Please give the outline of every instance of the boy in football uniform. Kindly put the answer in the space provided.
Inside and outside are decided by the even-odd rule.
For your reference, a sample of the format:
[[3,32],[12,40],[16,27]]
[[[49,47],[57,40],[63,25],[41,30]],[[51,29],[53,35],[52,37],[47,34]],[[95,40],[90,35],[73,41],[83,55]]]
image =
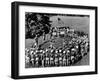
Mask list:
[[42,67],[46,66],[45,65],[45,51],[43,50],[42,54],[43,52],[42,57]]
[[67,64],[67,60],[66,51],[64,49],[63,54],[63,66],[66,66]]
[[79,56],[79,46],[77,44],[75,47],[76,51],[75,62],[75,64],[78,60]]
[[31,59],[32,67],[36,66],[35,65],[35,56],[32,50],[31,52]]
[[48,67],[49,65],[49,59],[48,50],[45,54],[45,67]]
[[39,57],[37,53],[35,56],[35,66],[38,67],[39,67]]
[[71,50],[71,64],[74,64],[75,60],[75,57],[76,53],[75,55],[76,50],[77,49],[73,48]]
[[63,57],[62,53],[59,53],[59,66],[63,66]]
[[81,56],[83,57],[85,53],[85,46],[83,42],[81,45]]
[[67,48],[65,55],[66,53],[65,57],[66,55],[66,66],[68,66],[69,57],[70,53],[70,52]]
[[51,67],[54,66],[54,52],[52,48],[51,52],[50,57],[49,61],[50,59],[50,65]]
[[43,66],[42,65],[42,60],[41,62],[42,57],[42,53],[39,51],[38,55],[39,59],[39,67]]
[[58,51],[57,50],[55,51],[54,60],[55,66],[58,66]]
[[25,56],[25,66],[28,67],[29,67],[30,63],[30,58],[27,53]]
[[68,58],[67,56],[67,65],[70,66],[71,64],[71,53],[69,49],[67,51]]

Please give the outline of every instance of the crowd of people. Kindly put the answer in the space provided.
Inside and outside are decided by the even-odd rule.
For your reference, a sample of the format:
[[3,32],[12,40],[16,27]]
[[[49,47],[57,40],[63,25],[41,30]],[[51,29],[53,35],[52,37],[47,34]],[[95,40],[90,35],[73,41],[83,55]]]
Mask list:
[[55,48],[52,44],[52,42],[49,47],[44,49],[39,49],[36,45],[35,43],[34,47],[30,48],[26,48],[25,51],[25,64],[26,68],[31,67],[56,67],[65,66],[69,66],[73,65],[83,58],[84,56],[88,54],[89,50],[89,40],[87,36],[88,35],[83,35],[85,36],[79,36],[76,38],[73,37],[67,44],[65,40],[63,47],[61,47]]

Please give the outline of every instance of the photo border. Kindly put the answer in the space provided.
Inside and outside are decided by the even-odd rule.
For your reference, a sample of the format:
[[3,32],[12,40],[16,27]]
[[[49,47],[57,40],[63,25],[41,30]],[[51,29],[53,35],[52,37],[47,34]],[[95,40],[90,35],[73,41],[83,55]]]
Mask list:
[[[12,29],[11,27],[12,30],[11,35],[12,35],[11,40],[11,48],[12,46],[11,53],[12,51],[11,56],[11,77],[14,79],[19,79],[32,78],[36,78],[51,77],[65,76],[80,75],[84,75],[93,74],[97,74],[98,72],[97,68],[98,64],[97,59],[98,61],[97,56],[98,56],[97,53],[98,49],[97,47],[98,43],[97,38],[98,40],[97,36],[98,38],[97,31],[98,30],[97,25],[98,24],[97,21],[98,23],[97,19],[98,13],[97,15],[98,11],[98,10],[96,6],[89,6],[73,5],[66,5],[62,4],[64,5],[59,4],[55,4],[43,3],[39,3],[23,2],[12,2],[11,13],[12,13],[11,16],[12,14],[11,18],[12,22],[11,20]],[[81,9],[87,9],[91,10],[91,9],[95,11],[95,71],[86,72],[82,72],[68,73],[51,74],[36,75],[20,76],[19,75],[19,7],[20,5],[29,6],[38,6],[49,7],[53,7],[66,8]]]

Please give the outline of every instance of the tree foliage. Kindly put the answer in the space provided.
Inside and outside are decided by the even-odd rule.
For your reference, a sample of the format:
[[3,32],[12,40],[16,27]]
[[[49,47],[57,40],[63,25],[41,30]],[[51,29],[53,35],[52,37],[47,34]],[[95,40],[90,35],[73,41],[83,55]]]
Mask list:
[[51,26],[50,22],[51,24],[50,17],[51,16],[44,14],[37,13],[33,13],[29,12],[31,13],[26,12],[25,17],[26,18],[25,21],[26,37],[27,38],[32,38],[36,37],[36,34],[39,38],[39,36],[43,35],[43,33],[47,34],[47,32],[48,34]]

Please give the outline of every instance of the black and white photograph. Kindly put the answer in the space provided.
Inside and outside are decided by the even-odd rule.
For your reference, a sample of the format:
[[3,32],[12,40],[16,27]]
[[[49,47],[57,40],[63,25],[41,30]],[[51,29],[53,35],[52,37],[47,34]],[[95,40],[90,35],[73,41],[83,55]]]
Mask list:
[[11,77],[15,79],[34,78],[51,77],[62,76],[83,75],[93,74],[97,74],[97,7],[95,6],[91,6],[71,5],[51,4],[47,3],[41,3],[21,2],[13,2],[12,5],[12,58],[11,62],[12,66],[11,73]]
[[89,23],[90,19],[89,15],[85,15],[69,14],[57,14],[39,13],[29,12],[25,12],[25,68],[37,68],[54,67],[59,67],[76,66],[89,65],[89,57],[90,53],[89,50],[90,46],[89,42]]

